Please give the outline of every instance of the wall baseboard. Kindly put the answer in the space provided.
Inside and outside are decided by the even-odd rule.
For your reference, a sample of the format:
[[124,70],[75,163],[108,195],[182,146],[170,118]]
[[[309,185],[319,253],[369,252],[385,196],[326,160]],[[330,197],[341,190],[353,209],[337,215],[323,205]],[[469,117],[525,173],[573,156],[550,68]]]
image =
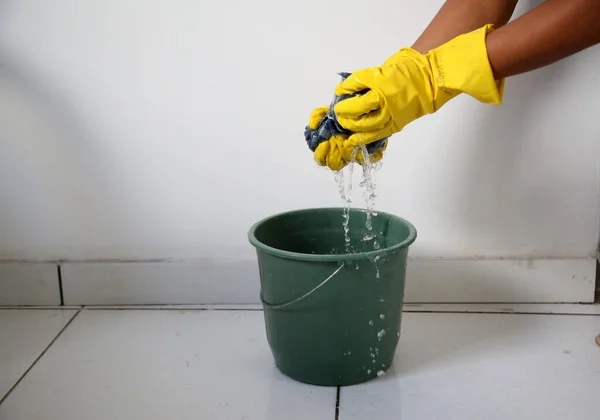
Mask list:
[[[256,261],[239,262],[73,262],[61,264],[64,305],[132,305],[157,304],[259,304],[259,281]],[[524,260],[494,259],[472,260],[445,260],[413,259],[409,261],[405,302],[412,303],[592,303],[594,299],[596,260],[592,258],[542,259]],[[28,263],[0,262],[0,305],[60,305],[60,292],[56,263]]]
[[10,305],[14,306],[23,305],[41,306],[48,305],[61,305],[57,265],[56,263],[41,263],[0,262],[0,305]]
[[530,259],[526,260],[496,259],[470,260],[416,260],[408,265],[406,296],[407,302],[448,303],[592,303],[596,265],[594,257],[580,259]]
[[[240,262],[132,262],[62,263],[62,277],[65,305],[182,304],[250,304],[259,303],[259,281],[256,261]],[[406,302],[417,303],[518,303],[593,302],[596,263],[594,258],[570,259],[544,259],[522,260],[495,259],[473,260],[443,260],[411,259],[408,264]]]

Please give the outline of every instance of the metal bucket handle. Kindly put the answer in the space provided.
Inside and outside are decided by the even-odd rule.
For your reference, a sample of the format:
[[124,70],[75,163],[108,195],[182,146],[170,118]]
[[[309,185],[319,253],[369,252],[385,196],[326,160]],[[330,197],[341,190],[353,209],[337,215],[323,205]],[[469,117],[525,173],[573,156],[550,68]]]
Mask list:
[[264,299],[261,291],[260,297],[263,304],[271,309],[279,309],[287,307],[291,305],[299,302],[306,298],[323,286],[339,273],[346,264],[343,261],[340,266],[329,276],[325,280],[309,291],[305,293],[297,298],[285,303],[276,305],[266,302]]

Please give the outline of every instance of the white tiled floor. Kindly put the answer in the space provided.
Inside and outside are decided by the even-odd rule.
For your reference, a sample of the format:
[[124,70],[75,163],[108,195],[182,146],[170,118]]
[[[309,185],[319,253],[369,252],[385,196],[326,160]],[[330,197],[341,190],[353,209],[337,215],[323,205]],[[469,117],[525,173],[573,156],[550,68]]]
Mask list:
[[[4,396],[42,353],[76,313],[76,310],[5,309],[0,311],[0,402]],[[0,407],[0,419],[4,420],[3,414]]]
[[[59,420],[224,419],[315,420],[336,418],[336,389],[309,386],[292,381],[275,370],[265,336],[261,311],[188,310],[171,308],[129,310],[83,309],[52,344],[55,337],[77,311],[70,310],[0,310],[0,402],[0,420]],[[593,338],[600,333],[600,317],[595,309],[580,309],[586,315],[451,313],[405,313],[401,343],[394,366],[385,377],[359,386],[342,388],[339,401],[339,420],[427,419],[598,419],[600,415],[600,350]],[[33,362],[50,345],[48,349],[13,390],[8,392]]]

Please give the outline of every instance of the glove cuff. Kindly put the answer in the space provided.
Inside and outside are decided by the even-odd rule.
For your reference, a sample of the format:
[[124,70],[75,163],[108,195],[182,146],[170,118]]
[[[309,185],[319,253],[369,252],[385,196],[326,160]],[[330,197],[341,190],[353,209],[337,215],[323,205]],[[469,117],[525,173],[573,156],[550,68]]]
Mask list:
[[494,79],[493,72],[487,55],[486,38],[487,34],[495,29],[493,25],[486,25],[478,30],[462,35],[437,48],[430,51],[426,56],[431,64],[434,86],[434,106],[436,110],[449,100],[461,93],[465,93],[484,103],[493,104],[501,104],[503,95],[504,79],[498,81]]

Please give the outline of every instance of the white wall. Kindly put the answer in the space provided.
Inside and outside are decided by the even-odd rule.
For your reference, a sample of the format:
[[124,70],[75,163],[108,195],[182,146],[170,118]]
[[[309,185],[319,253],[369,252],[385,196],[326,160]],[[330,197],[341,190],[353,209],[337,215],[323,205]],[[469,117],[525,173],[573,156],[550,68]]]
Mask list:
[[[413,42],[440,6],[442,0],[390,0],[370,6],[359,0],[252,1],[140,0],[4,0],[0,5],[0,259],[245,259],[254,255],[246,239],[247,227],[260,218],[289,209],[340,204],[332,174],[315,166],[302,137],[310,109],[329,102],[338,73],[378,64],[402,46]],[[504,107],[485,106],[465,97],[451,102],[439,113],[416,122],[392,139],[379,180],[379,208],[407,218],[417,226],[420,236],[411,255],[434,257],[584,257],[594,254],[599,229],[600,83],[600,50],[596,48],[543,70],[507,81]],[[522,0],[521,11],[536,2]]]

